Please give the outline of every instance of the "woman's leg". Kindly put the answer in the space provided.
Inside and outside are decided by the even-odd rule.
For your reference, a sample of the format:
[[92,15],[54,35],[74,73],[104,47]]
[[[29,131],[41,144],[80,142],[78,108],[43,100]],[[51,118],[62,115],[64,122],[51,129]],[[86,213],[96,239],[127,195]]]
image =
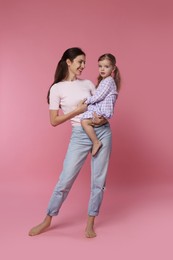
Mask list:
[[91,140],[93,144],[92,151],[92,156],[95,156],[101,147],[102,145],[101,141],[98,139],[93,126],[92,125],[92,119],[85,119],[81,121],[81,124],[87,134]]
[[[99,153],[94,157],[92,157],[92,163],[91,184],[91,192],[88,210],[89,221],[93,216],[93,219],[99,214],[99,210],[103,199],[103,195],[105,188],[106,178],[109,162],[111,150],[111,146],[112,138],[111,131],[109,125],[110,124],[107,124],[100,127],[95,128],[96,133],[99,139],[100,139],[102,143],[102,147],[100,149]],[[87,225],[86,232],[86,237],[88,234],[89,238],[92,232],[95,237],[94,232],[95,234],[94,227],[94,219],[93,221],[93,226],[91,225]]]
[[49,227],[51,223],[52,216],[54,216],[58,214],[61,206],[68,194],[81,168],[88,154],[88,153],[91,149],[92,144],[82,127],[74,127],[73,129],[71,138],[63,166],[63,169],[59,179],[55,187],[53,192],[48,206],[47,215],[43,222],[30,230],[29,235],[33,236],[39,234]]
[[51,224],[52,216],[47,215],[43,221],[43,222],[38,225],[34,227],[29,231],[29,235],[32,236],[38,235],[39,234],[46,230]]
[[95,234],[94,226],[95,216],[88,216],[87,223],[85,231],[85,236],[88,238],[92,238],[96,237],[96,232]]

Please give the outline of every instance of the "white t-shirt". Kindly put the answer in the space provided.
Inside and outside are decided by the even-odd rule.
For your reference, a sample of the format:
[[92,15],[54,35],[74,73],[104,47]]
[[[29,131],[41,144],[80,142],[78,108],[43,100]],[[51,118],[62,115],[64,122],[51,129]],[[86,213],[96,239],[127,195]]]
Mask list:
[[[72,81],[65,81],[59,82],[55,84],[51,87],[49,101],[50,99],[49,109],[52,110],[58,110],[61,108],[64,114],[66,114],[72,111],[76,108],[80,101],[94,94],[95,90],[95,86],[90,80],[86,80],[79,79]],[[80,120],[82,116],[82,114],[80,114],[71,119],[72,126],[80,125]]]

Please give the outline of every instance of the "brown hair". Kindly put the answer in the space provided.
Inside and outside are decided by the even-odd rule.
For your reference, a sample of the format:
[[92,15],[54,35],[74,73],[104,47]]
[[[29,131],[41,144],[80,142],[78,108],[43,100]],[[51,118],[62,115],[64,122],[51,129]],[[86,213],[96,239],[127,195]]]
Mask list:
[[[108,53],[101,55],[98,60],[98,62],[106,59],[110,61],[113,67],[115,67],[115,71],[113,73],[113,78],[115,82],[117,87],[117,91],[119,92],[120,91],[120,87],[121,79],[119,70],[117,66],[116,65],[116,60],[115,56],[109,53]],[[102,79],[103,78],[99,75],[97,79],[98,79],[98,81],[97,86],[98,86],[100,82]]]

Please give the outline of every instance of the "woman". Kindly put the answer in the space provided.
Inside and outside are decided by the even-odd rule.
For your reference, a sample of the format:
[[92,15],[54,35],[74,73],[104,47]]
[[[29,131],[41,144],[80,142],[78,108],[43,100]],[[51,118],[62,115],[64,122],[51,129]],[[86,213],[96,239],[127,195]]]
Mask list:
[[[48,207],[46,216],[42,223],[31,229],[29,233],[30,236],[38,235],[50,226],[52,217],[58,214],[61,206],[68,194],[86,158],[92,147],[92,143],[82,127],[80,121],[82,113],[86,111],[87,107],[85,103],[86,98],[94,94],[95,87],[91,81],[78,79],[85,67],[85,53],[79,48],[71,48],[66,50],[58,64],[55,74],[55,79],[48,93],[48,100],[50,112],[50,121],[53,126],[56,126],[68,120],[71,120],[72,126],[72,134],[66,156],[64,161],[63,168],[58,181],[52,194]],[[94,222],[95,218],[99,213],[99,209],[102,201],[104,189],[111,148],[111,132],[109,124],[104,118],[99,118],[96,114],[92,124],[99,126],[94,128],[98,137],[102,141],[102,146],[97,155],[91,159],[91,192],[88,209],[88,218],[85,233],[86,236],[91,238],[96,236],[94,229]],[[60,107],[62,109],[64,114],[60,116],[59,111]]]

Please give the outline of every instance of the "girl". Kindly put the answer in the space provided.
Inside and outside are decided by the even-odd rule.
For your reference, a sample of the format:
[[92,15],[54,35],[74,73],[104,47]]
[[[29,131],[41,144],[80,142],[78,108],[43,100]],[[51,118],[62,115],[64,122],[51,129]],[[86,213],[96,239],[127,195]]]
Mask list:
[[97,88],[96,93],[92,96],[87,98],[85,103],[88,105],[88,110],[83,114],[81,124],[87,134],[91,140],[93,144],[92,150],[92,154],[94,157],[101,147],[103,143],[98,139],[93,127],[93,121],[94,113],[107,119],[109,119],[112,117],[115,103],[120,87],[120,76],[118,68],[116,66],[116,60],[113,55],[108,53],[103,55],[99,57],[98,62],[99,70],[99,74]]
[[[85,67],[85,53],[79,48],[70,48],[65,51],[57,66],[55,74],[55,79],[48,93],[48,99],[50,114],[50,121],[53,126],[57,126],[68,120],[71,120],[72,126],[72,134],[64,162],[62,171],[60,175],[49,202],[46,216],[40,224],[32,228],[29,232],[29,236],[35,236],[46,230],[51,224],[52,217],[57,215],[73,184],[92,147],[92,143],[91,141],[83,129],[80,122],[81,114],[86,111],[87,107],[85,103],[85,98],[94,94],[95,88],[94,84],[88,80],[83,80],[78,78]],[[111,130],[109,124],[105,118],[96,116],[95,123],[101,127],[96,128],[96,133],[102,144],[98,157],[92,157],[91,162],[91,193],[88,208],[88,217],[85,232],[86,237],[92,238],[96,236],[94,228],[94,222],[95,218],[99,213],[100,206],[102,202],[111,149]],[[58,113],[61,108],[63,110],[63,114]]]

